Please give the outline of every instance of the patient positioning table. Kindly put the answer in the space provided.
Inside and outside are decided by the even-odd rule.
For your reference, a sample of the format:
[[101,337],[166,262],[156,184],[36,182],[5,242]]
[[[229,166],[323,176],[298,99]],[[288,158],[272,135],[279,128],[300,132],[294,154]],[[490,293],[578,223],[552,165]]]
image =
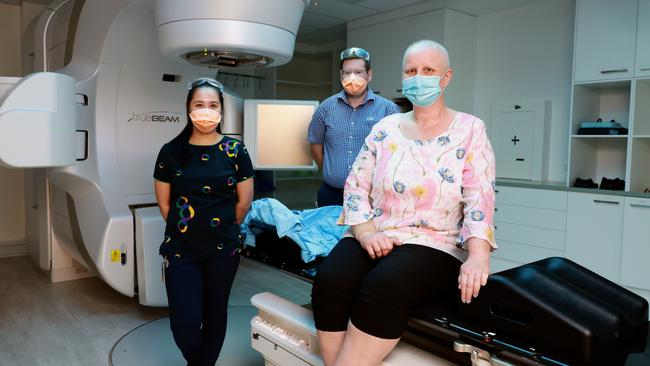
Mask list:
[[[482,365],[624,365],[629,352],[644,352],[648,330],[648,302],[637,295],[564,258],[552,257],[491,275],[486,286],[481,289],[480,295],[469,304],[453,303],[438,303],[422,304],[413,311],[402,341],[382,365],[448,365],[453,364]],[[268,365],[322,365],[319,352],[311,311],[269,293],[254,295],[251,302],[261,311],[251,322],[252,346],[263,354]]]
[[472,351],[474,347],[487,351],[493,357],[512,364],[585,365],[623,365],[629,353],[645,351],[648,329],[648,302],[631,292],[564,258],[552,257],[491,275],[486,286],[481,290],[480,295],[469,304],[424,304],[413,311],[405,339],[426,343],[427,333],[456,343],[454,349],[461,352]]

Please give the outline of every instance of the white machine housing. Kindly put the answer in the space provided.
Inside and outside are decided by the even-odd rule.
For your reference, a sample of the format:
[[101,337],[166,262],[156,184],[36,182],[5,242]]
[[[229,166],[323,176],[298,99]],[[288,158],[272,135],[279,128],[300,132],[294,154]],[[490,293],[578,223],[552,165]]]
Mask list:
[[[166,306],[166,299],[160,273],[161,258],[156,251],[164,232],[159,228],[165,223],[157,210],[152,175],[157,153],[164,143],[172,139],[187,123],[185,105],[188,82],[199,77],[215,77],[217,71],[206,66],[229,67],[279,65],[290,60],[299,23],[308,0],[287,0],[230,2],[210,0],[169,1],[163,0],[56,0],[45,10],[32,31],[35,43],[34,71],[47,71],[64,57],[64,47],[49,46],[55,41],[64,45],[68,34],[74,34],[74,45],[69,62],[55,73],[36,73],[19,80],[5,80],[15,84],[0,100],[0,131],[15,140],[0,144],[0,163],[14,167],[51,167],[47,173],[51,189],[51,219],[52,235],[60,246],[77,261],[90,269],[112,287],[127,296],[134,296],[137,290],[141,293],[140,302],[145,305]],[[243,140],[243,99],[227,87],[224,93],[222,133]],[[24,120],[46,131],[35,144],[26,144],[31,135],[26,133]],[[188,56],[195,53],[212,53],[218,57],[197,61]],[[265,63],[249,63],[254,58],[265,59]],[[136,259],[138,272],[136,285]]]

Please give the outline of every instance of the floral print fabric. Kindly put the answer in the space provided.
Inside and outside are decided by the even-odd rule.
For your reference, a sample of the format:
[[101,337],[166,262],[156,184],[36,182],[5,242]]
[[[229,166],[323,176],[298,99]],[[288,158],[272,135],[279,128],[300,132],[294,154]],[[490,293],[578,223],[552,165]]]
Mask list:
[[494,250],[497,246],[494,239],[493,219],[495,200],[494,186],[495,174],[495,158],[482,121],[473,115],[459,113],[445,132],[431,140],[413,140],[404,136],[400,129],[400,123],[408,118],[408,114],[397,114],[386,117],[374,126],[357,157],[345,184],[343,209],[339,224],[356,225],[372,220],[377,230],[406,243],[425,245],[444,251],[463,261],[467,258],[466,243],[467,239],[474,237],[486,240]]

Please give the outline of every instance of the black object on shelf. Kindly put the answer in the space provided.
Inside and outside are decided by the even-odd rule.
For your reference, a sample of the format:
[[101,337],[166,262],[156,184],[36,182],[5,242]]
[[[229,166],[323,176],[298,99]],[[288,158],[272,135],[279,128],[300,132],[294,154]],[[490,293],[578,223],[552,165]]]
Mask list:
[[579,128],[577,132],[578,135],[628,135],[628,129],[623,127],[617,128],[607,128],[596,127],[592,128]]
[[613,179],[609,179],[605,177],[603,177],[600,184],[600,189],[609,190],[619,190],[621,191],[625,189],[625,181],[621,179],[617,178]]
[[576,178],[576,180],[574,184],[574,187],[583,188],[598,188],[598,184],[594,182],[590,177],[590,179],[586,179]]

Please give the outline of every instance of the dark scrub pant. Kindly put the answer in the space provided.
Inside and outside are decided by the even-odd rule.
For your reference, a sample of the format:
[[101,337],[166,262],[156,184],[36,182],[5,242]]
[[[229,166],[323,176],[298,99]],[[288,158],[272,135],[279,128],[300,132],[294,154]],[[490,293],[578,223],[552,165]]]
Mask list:
[[459,301],[458,279],[461,262],[450,254],[432,248],[414,244],[404,244],[395,248],[387,256],[372,260],[355,238],[343,238],[333,249],[319,268],[312,288],[312,304],[316,328],[323,331],[345,331],[349,321],[361,331],[379,338],[390,339],[400,338],[405,328],[409,314],[414,306],[423,301],[430,300]]
[[317,194],[317,206],[320,207],[334,205],[343,206],[343,189],[334,188],[330,186],[323,182]]
[[168,265],[165,271],[165,281],[169,306],[171,328],[175,342],[181,351],[189,366],[214,366],[220,353],[224,341],[226,330],[228,300],[231,288],[240,259],[239,255],[196,261],[173,257],[167,257]]

